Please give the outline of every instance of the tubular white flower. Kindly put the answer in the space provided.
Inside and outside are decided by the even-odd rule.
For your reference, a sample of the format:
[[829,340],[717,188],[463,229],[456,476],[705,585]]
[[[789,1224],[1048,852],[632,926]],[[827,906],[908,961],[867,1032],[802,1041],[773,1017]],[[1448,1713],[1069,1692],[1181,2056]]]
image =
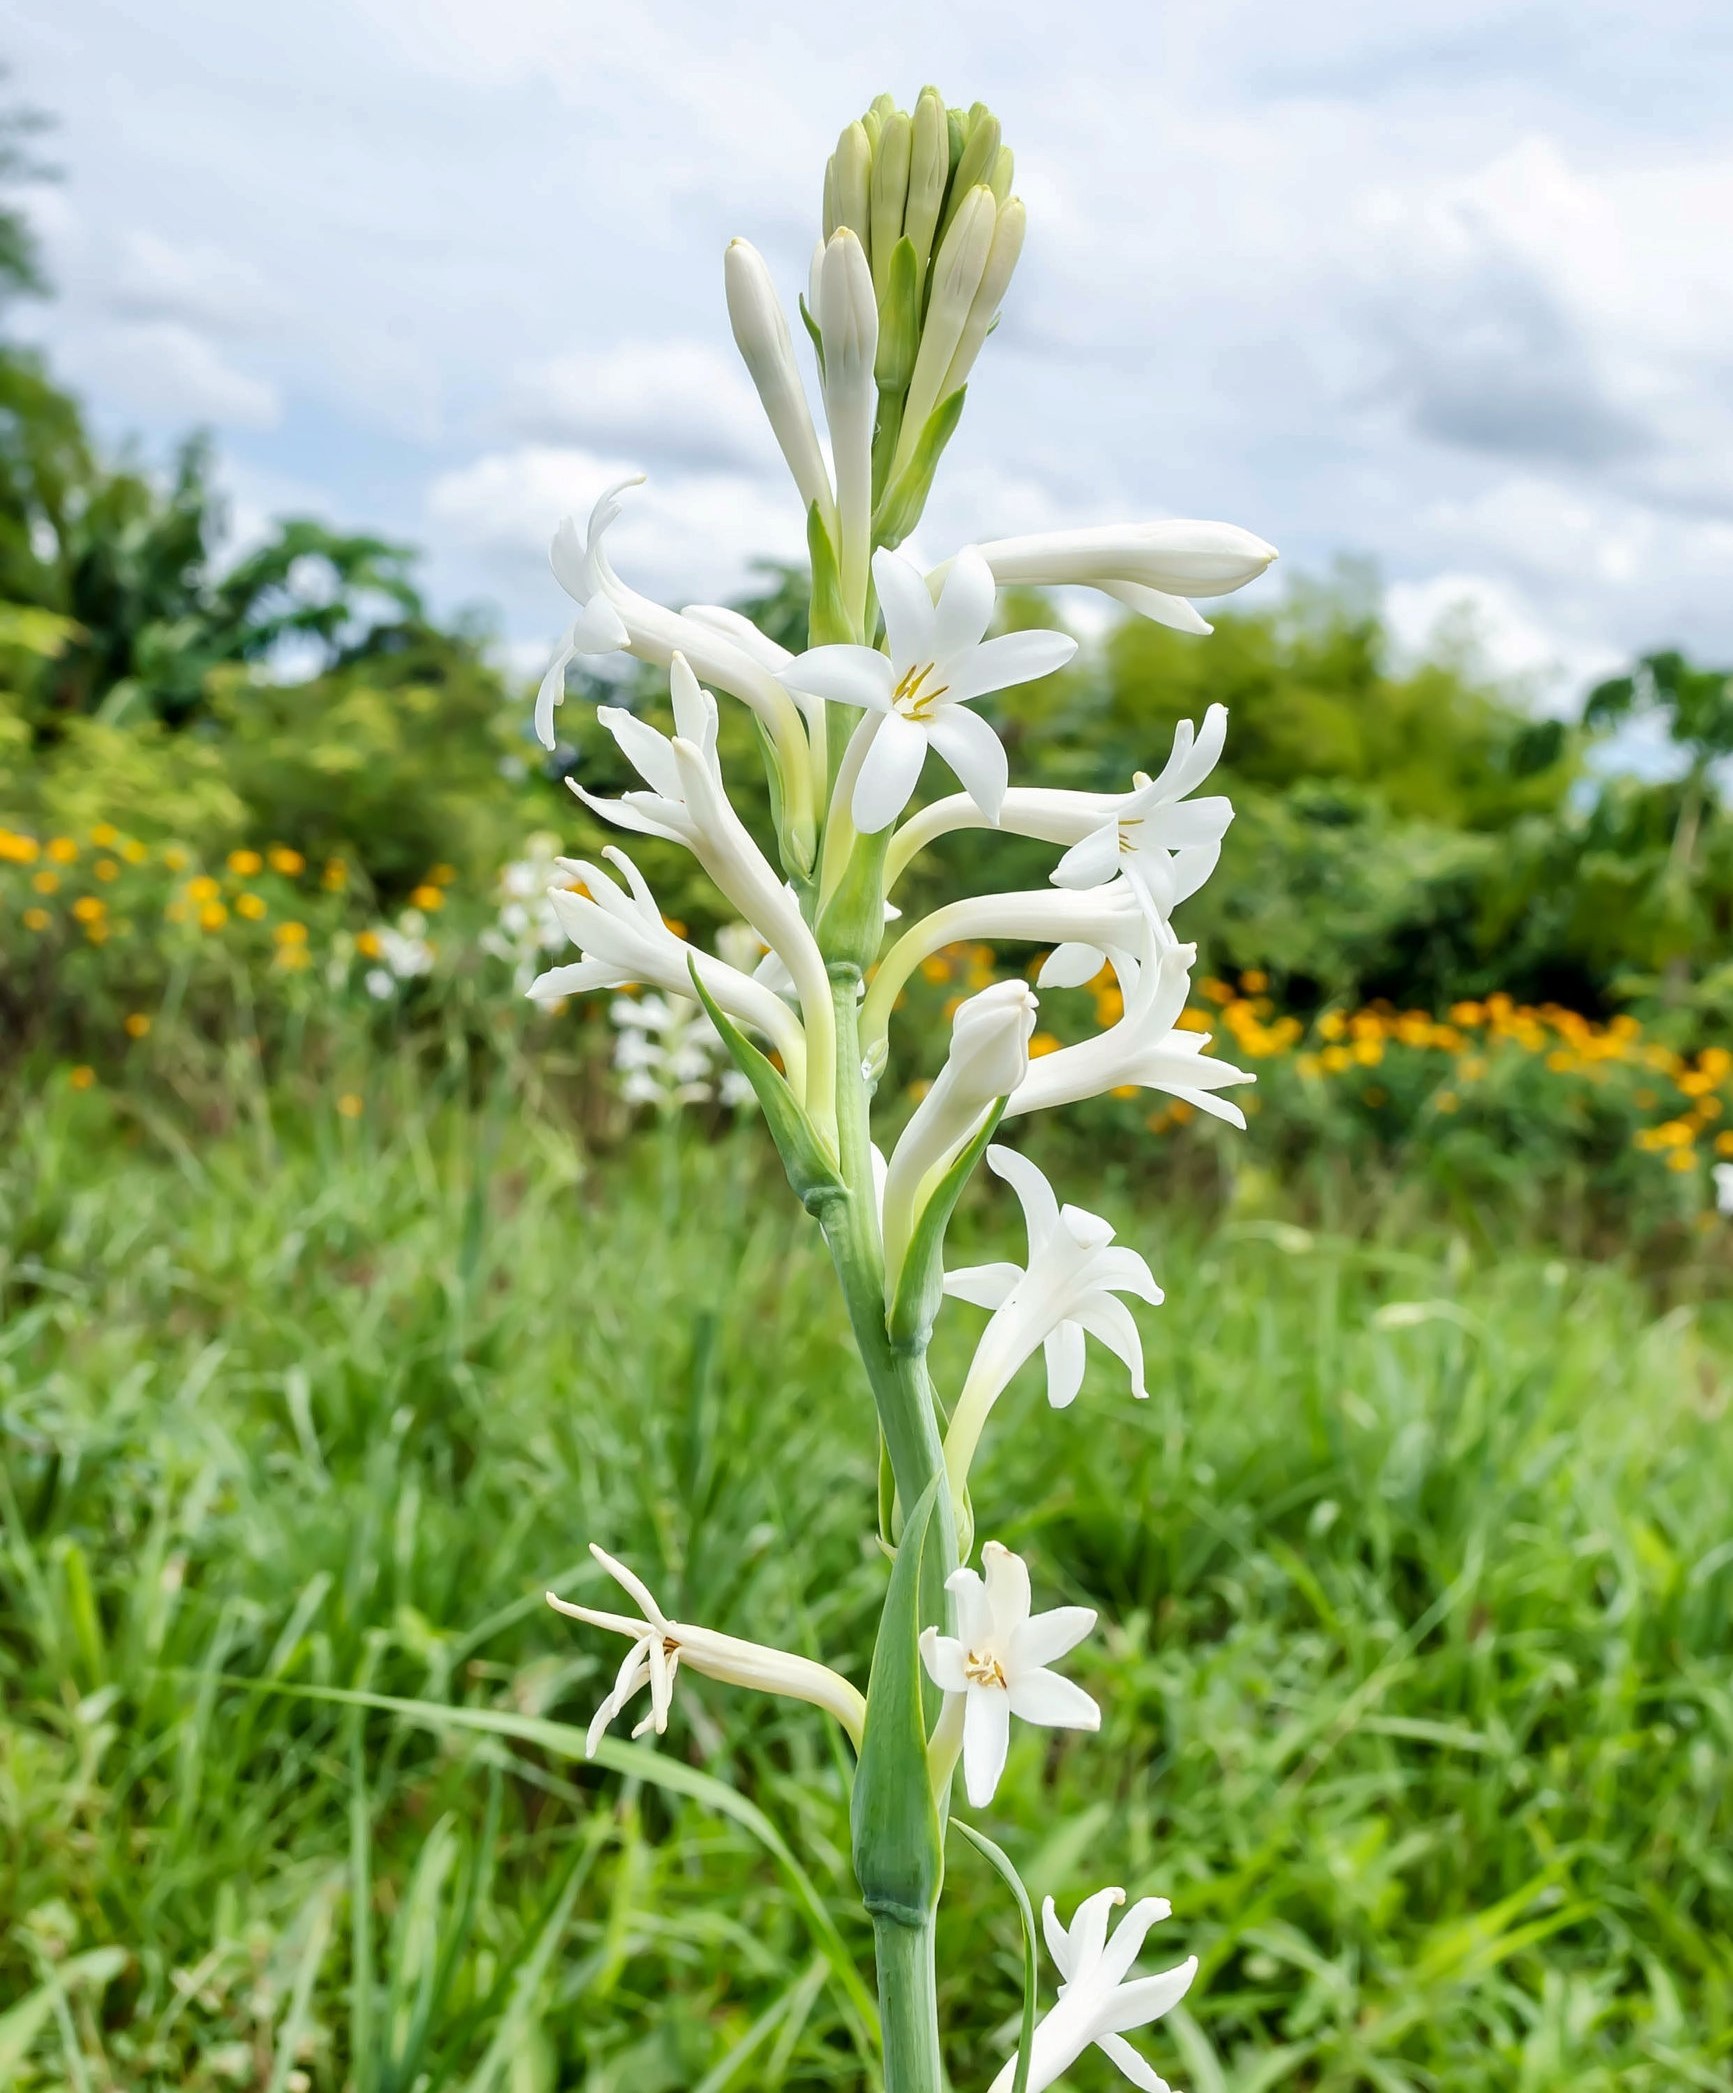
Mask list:
[[[1113,1907],[1126,1901],[1123,1889],[1112,1887],[1097,1892],[1078,1907],[1069,1930],[1059,1924],[1052,1897],[1043,1900],[1043,1927],[1049,1951],[1061,1977],[1056,2005],[1037,2024],[1031,2046],[1028,2093],[1045,2093],[1094,2043],[1142,2093],[1172,2093],[1168,2085],[1123,2038],[1125,2032],[1161,2018],[1185,1997],[1199,1967],[1195,1956],[1157,1975],[1131,1979],[1130,1972],[1150,1928],[1171,1915],[1168,1900],[1153,1897],[1135,1902],[1108,1939],[1109,1918]],[[1015,2052],[995,2079],[989,2093],[1010,2093],[1018,2060]]]
[[1246,530],[1219,522],[1174,520],[1119,526],[1047,532],[985,543],[980,548],[1000,585],[1083,585],[1097,588],[1147,618],[1183,631],[1206,634],[1212,629],[1186,599],[1229,595],[1258,577],[1277,556],[1275,548]]
[[585,1607],[547,1592],[548,1603],[563,1614],[628,1637],[631,1644],[612,1688],[593,1718],[586,1739],[586,1752],[592,1758],[606,1729],[645,1685],[649,1687],[652,1707],[631,1734],[665,1733],[674,1684],[681,1663],[711,1679],[813,1704],[833,1714],[859,1749],[865,1718],[865,1699],[849,1681],[812,1659],[667,1618],[641,1578],[592,1542],[589,1553],[643,1610],[641,1619]]
[[[1062,954],[1097,947],[1130,957],[1142,948],[1149,934],[1147,901],[1128,884],[1106,889],[1076,892],[1037,889],[979,896],[948,904],[917,920],[891,947],[880,963],[861,1008],[860,1029],[865,1056],[875,1064],[883,1055],[891,1014],[906,982],[924,960],[949,945],[963,941],[1049,943],[1057,949],[1042,966],[1037,986],[1077,986],[1066,968],[1053,964]],[[1102,963],[1098,959],[1080,979],[1089,979]]]
[[1092,1731],[1100,1728],[1100,1707],[1081,1688],[1046,1667],[1081,1642],[1096,1623],[1093,1609],[1067,1606],[1032,1616],[1029,1574],[1023,1560],[998,1542],[988,1542],[982,1550],[985,1580],[971,1568],[958,1568],[946,1581],[955,1601],[958,1636],[950,1637],[929,1626],[920,1635],[920,1653],[927,1672],[948,1698],[933,1741],[934,1771],[941,1778],[950,1770],[945,1761],[960,1739],[966,1793],[973,1808],[984,1808],[993,1798],[1007,1758],[1011,1716],[1038,1726]]
[[791,893],[763,855],[728,798],[717,752],[718,712],[714,698],[700,686],[684,656],[676,652],[670,665],[670,684],[677,732],[671,739],[621,707],[599,707],[596,715],[651,789],[610,801],[590,795],[575,779],[567,782],[587,807],[620,826],[681,843],[690,849],[718,888],[782,962],[799,995],[805,1027],[810,1075],[826,1097],[808,1102],[825,1105],[832,1076],[834,1017],[824,958]]
[[835,530],[836,512],[832,489],[795,356],[789,327],[764,258],[745,240],[736,238],[726,250],[724,267],[726,299],[733,335],[803,501],[809,508],[816,503],[827,530]]
[[853,230],[845,223],[827,241],[818,275],[816,315],[824,348],[823,392],[835,473],[839,570],[844,603],[855,620],[864,617],[871,545],[872,491],[871,449],[877,397],[874,369],[878,339],[878,310],[865,250]]
[[544,1002],[639,982],[694,1001],[691,966],[717,1004],[739,1023],[764,1035],[781,1055],[792,1085],[804,1086],[807,1047],[801,1025],[787,1005],[768,988],[670,932],[645,880],[625,853],[609,845],[602,854],[624,877],[625,891],[600,867],[583,860],[558,860],[561,869],[582,883],[583,893],[553,887],[548,897],[568,937],[580,948],[581,962],[547,969],[529,985],[529,998]]
[[[996,825],[1007,832],[1068,847],[1069,872],[1065,858],[1052,876],[1056,885],[1093,886],[1122,872],[1139,874],[1163,915],[1201,886],[1213,868],[1234,809],[1226,796],[1188,797],[1213,773],[1225,743],[1227,709],[1216,703],[1207,709],[1200,734],[1189,719],[1178,722],[1167,762],[1154,780],[1140,770],[1129,793],[1104,793],[1015,786],[1006,793]],[[887,853],[886,884],[891,888],[916,855],[946,833],[988,825],[967,795],[951,795],[921,809],[897,830]],[[1076,851],[1093,839],[1093,855]]]
[[625,586],[614,573],[605,549],[605,534],[621,511],[620,493],[644,482],[641,473],[616,483],[597,499],[581,539],[572,518],[564,518],[554,536],[549,558],[556,578],[581,610],[541,685],[535,708],[535,729],[544,747],[554,747],[554,710],[563,699],[565,670],[575,655],[629,649],[635,656],[667,668],[676,652],[683,653],[703,679],[745,702],[762,721],[775,749],[792,822],[809,831],[813,817],[813,769],[799,712],[776,677],[733,635],[666,609]]
[[963,1002],[954,1016],[949,1054],[940,1074],[917,1106],[891,1154],[882,1199],[884,1252],[889,1298],[920,1213],[933,1184],[965,1144],[979,1132],[985,1114],[998,1100],[1014,1093],[1029,1067],[1028,1044],[1034,1029],[1037,1003],[1026,982],[1000,982]]
[[1243,1128],[1244,1116],[1238,1107],[1212,1092],[1256,1079],[1252,1074],[1204,1055],[1211,1035],[1175,1028],[1187,1000],[1195,946],[1157,943],[1153,930],[1150,941],[1135,962],[1114,958],[1126,1004],[1121,1019],[1096,1037],[1037,1058],[1007,1106],[1006,1118],[1090,1098],[1124,1086],[1158,1088],[1213,1116]]
[[945,1440],[946,1463],[955,1491],[964,1487],[981,1432],[997,1398],[1038,1346],[1044,1350],[1048,1401],[1053,1408],[1069,1407],[1080,1389],[1084,1369],[1086,1332],[1105,1344],[1128,1368],[1133,1396],[1146,1398],[1141,1340],[1136,1323],[1117,1294],[1128,1291],[1154,1306],[1165,1298],[1141,1255],[1113,1242],[1115,1230],[1104,1219],[1073,1206],[1060,1207],[1045,1176],[1030,1159],[997,1144],[986,1151],[988,1166],[1014,1189],[1024,1211],[1028,1245],[1026,1268],[998,1262],[947,1273],[945,1294],[994,1311],[976,1351]]
[[791,689],[861,708],[869,713],[850,750],[853,825],[863,833],[876,833],[898,817],[916,787],[929,746],[951,767],[989,824],[995,820],[1007,789],[1007,758],[995,731],[967,706],[973,698],[1051,673],[1071,659],[1077,648],[1071,636],[1054,631],[1021,631],[985,639],[997,597],[991,574],[971,549],[955,557],[936,605],[918,567],[901,552],[881,548],[871,564],[884,616],[888,654],[862,645],[825,645],[796,656],[778,674]]
[[942,240],[933,267],[931,290],[890,473],[892,483],[910,460],[927,421],[947,391],[946,380],[968,324],[993,249],[997,209],[990,187],[979,183],[964,198]]

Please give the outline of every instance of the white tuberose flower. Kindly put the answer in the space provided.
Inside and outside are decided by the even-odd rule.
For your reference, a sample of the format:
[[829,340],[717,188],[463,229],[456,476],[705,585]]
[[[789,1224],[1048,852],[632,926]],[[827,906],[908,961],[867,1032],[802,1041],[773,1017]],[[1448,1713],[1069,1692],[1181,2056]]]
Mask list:
[[[1168,2085],[1123,2038],[1125,2031],[1159,2020],[1185,1996],[1198,1970],[1196,1957],[1150,1977],[1128,1977],[1150,1927],[1171,1915],[1167,1899],[1140,1899],[1122,1918],[1109,1941],[1107,1933],[1110,1911],[1125,1900],[1124,1890],[1113,1886],[1095,1893],[1078,1907],[1069,1930],[1059,1924],[1051,1896],[1043,1901],[1043,1925],[1049,1951],[1061,1977],[1057,2002],[1036,2027],[1031,2046],[1028,2093],[1044,2093],[1094,2043],[1142,2093],[1172,2093]],[[995,2079],[989,2093],[1010,2093],[1018,2061],[1015,2052]]]
[[865,1699],[849,1681],[814,1660],[667,1618],[641,1578],[592,1542],[590,1554],[642,1609],[642,1620],[585,1607],[546,1593],[548,1603],[563,1614],[629,1637],[632,1642],[611,1689],[593,1719],[586,1737],[586,1753],[593,1756],[605,1730],[647,1683],[651,1697],[650,1710],[631,1734],[664,1733],[679,1665],[683,1660],[705,1677],[815,1704],[836,1716],[858,1748],[864,1723]]
[[979,548],[1000,585],[1091,585],[1152,621],[1199,635],[1213,630],[1186,599],[1219,597],[1234,592],[1259,576],[1277,556],[1275,548],[1242,528],[1217,522],[1165,521],[1050,532],[986,543]]
[[1145,1398],[1141,1340],[1134,1318],[1116,1295],[1127,1291],[1156,1306],[1164,1297],[1145,1260],[1133,1250],[1113,1244],[1114,1228],[1102,1218],[1070,1205],[1061,1208],[1046,1177],[1030,1159],[997,1144],[985,1153],[989,1166],[1015,1190],[1024,1211],[1028,1240],[1027,1266],[995,1263],[948,1272],[943,1286],[946,1294],[995,1311],[975,1354],[946,1439],[946,1461],[955,1486],[964,1483],[981,1430],[996,1399],[1039,1345],[1044,1350],[1049,1404],[1066,1408],[1076,1397],[1083,1377],[1086,1332],[1102,1342],[1127,1365],[1134,1397]]
[[527,995],[540,1003],[641,982],[695,1002],[690,969],[694,964],[706,990],[733,1019],[765,1035],[782,1055],[792,1081],[801,1081],[805,1065],[805,1036],[793,1012],[770,989],[676,936],[667,926],[643,875],[624,853],[610,846],[601,853],[624,877],[624,890],[601,868],[584,860],[558,860],[561,868],[582,883],[583,892],[552,888],[548,897],[568,937],[580,948],[580,962],[547,969],[530,984]]
[[898,552],[882,548],[873,558],[873,572],[884,617],[888,654],[859,644],[828,645],[798,655],[778,675],[789,688],[878,714],[862,731],[870,735],[859,757],[850,810],[857,830],[873,834],[897,818],[915,789],[929,746],[949,765],[988,821],[996,820],[1009,775],[1006,754],[994,730],[967,706],[973,698],[1051,673],[1072,658],[1076,641],[1056,631],[1021,631],[985,640],[997,596],[991,573],[978,554],[968,549],[953,560],[936,606],[918,566]]
[[1712,1168],[1712,1177],[1715,1188],[1717,1209],[1722,1215],[1733,1215],[1733,1162],[1718,1162]]
[[995,1541],[982,1549],[986,1580],[967,1566],[952,1573],[946,1587],[955,1595],[959,1637],[944,1636],[931,1626],[921,1633],[920,1650],[927,1672],[948,1697],[947,1715],[960,1705],[965,1788],[971,1805],[980,1809],[991,1801],[1006,1761],[1012,1715],[1038,1726],[1094,1730],[1100,1725],[1100,1708],[1084,1690],[1045,1667],[1077,1645],[1090,1631],[1097,1619],[1092,1609],[1066,1606],[1033,1617],[1028,1570],[1019,1556]]
[[1036,1059],[1006,1107],[1006,1118],[1102,1095],[1124,1085],[1160,1089],[1213,1116],[1243,1128],[1245,1121],[1240,1108],[1213,1092],[1255,1079],[1250,1073],[1204,1054],[1211,1036],[1176,1026],[1186,1004],[1195,945],[1160,944],[1152,937],[1136,961],[1113,955],[1126,1003],[1122,1019],[1097,1036]]

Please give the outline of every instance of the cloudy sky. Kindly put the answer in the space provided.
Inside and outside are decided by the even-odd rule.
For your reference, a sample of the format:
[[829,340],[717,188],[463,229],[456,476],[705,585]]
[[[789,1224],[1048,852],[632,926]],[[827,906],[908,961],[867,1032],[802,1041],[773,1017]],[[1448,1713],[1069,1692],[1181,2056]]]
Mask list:
[[241,531],[286,508],[414,538],[440,603],[485,603],[526,661],[562,623],[543,553],[551,524],[619,468],[644,467],[652,484],[617,541],[627,577],[683,601],[737,587],[753,554],[795,551],[801,517],[734,359],[721,299],[721,250],[736,232],[762,247],[792,297],[814,237],[820,167],[838,128],[881,88],[988,100],[1004,120],[1032,230],[1005,320],[981,362],[923,544],[1157,513],[1227,518],[1278,543],[1285,572],[1323,572],[1340,553],[1375,559],[1398,630],[1415,642],[1456,603],[1471,602],[1495,662],[1549,682],[1555,703],[1630,649],[1666,642],[1733,656],[1733,21],[1724,0],[1309,0],[1071,0],[1069,5],[769,5],[766,0],[302,0],[293,10],[202,0],[13,0],[7,46],[17,93],[57,116],[65,180],[33,203],[61,296],[31,321],[107,427],[157,446],[194,421],[218,432]]

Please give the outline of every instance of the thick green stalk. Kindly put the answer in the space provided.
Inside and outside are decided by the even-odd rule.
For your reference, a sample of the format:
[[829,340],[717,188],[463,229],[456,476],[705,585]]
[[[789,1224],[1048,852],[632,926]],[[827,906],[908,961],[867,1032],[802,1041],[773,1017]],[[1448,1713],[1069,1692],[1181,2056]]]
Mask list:
[[[822,1220],[874,1399],[903,1511],[915,1506],[945,1465],[937,1406],[927,1368],[925,1343],[894,1345],[887,1332],[884,1264],[870,1152],[869,1089],[861,1068],[858,1020],[860,973],[853,964],[838,963],[831,966],[837,1033],[837,1108],[840,1172],[847,1191],[822,1209]],[[884,2042],[886,2093],[942,2093],[933,1956],[936,1912],[889,1911],[874,1880],[874,1854],[857,1854],[862,1894],[873,1914]],[[926,1534],[922,1563],[922,1618],[935,1624],[946,1619],[945,1579],[957,1563],[956,1527],[951,1492],[941,1485]],[[919,1793],[929,1779],[924,1750],[906,1770],[910,1793]]]

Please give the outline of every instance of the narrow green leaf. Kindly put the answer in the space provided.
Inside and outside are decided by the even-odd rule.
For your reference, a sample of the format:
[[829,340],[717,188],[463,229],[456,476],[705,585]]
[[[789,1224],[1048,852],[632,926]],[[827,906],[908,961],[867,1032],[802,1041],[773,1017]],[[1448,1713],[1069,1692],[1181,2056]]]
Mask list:
[[696,994],[738,1067],[752,1085],[794,1191],[808,1208],[830,1196],[843,1194],[845,1187],[785,1079],[765,1056],[718,1006],[701,981],[695,962],[688,963]]
[[894,547],[902,542],[919,520],[940,459],[962,415],[967,388],[961,386],[938,404],[927,420],[908,462],[877,506],[872,524],[875,544]]
[[809,613],[808,646],[850,642],[856,637],[844,604],[836,552],[815,501],[808,507],[806,533],[812,580]]
[[965,1821],[952,1817],[950,1825],[983,1854],[1012,1891],[1020,1915],[1024,1942],[1024,1991],[1017,2061],[1010,2093],[1027,2093],[1037,2004],[1038,1978],[1038,1945],[1034,1914],[1028,1894],[1014,1865],[998,1845]]
[[821,380],[824,372],[824,349],[821,331],[809,308],[804,294],[800,294],[797,299],[798,309],[814,348]]
[[899,395],[906,391],[913,373],[920,337],[919,264],[914,244],[903,234],[891,253],[885,286],[879,297],[880,330],[873,374],[880,393]]
[[924,1344],[929,1337],[943,1297],[943,1247],[948,1224],[962,1190],[996,1132],[1006,1106],[1002,1099],[989,1114],[980,1131],[965,1145],[925,1202],[904,1255],[887,1318],[887,1328],[893,1343],[901,1345]]
[[941,1469],[908,1514],[887,1590],[869,1679],[866,1720],[850,1812],[856,1877],[868,1912],[909,1925],[925,1925],[936,1905],[943,1874],[942,1836],[928,1772],[920,1655],[921,1561],[928,1526],[943,1477]]

